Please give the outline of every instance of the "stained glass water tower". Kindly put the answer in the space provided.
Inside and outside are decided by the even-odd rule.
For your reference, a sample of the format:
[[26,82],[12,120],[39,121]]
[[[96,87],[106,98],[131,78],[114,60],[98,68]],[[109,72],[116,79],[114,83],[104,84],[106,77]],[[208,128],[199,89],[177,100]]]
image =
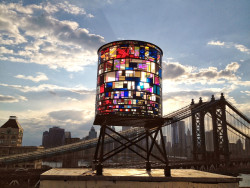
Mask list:
[[[106,44],[100,47],[98,51],[98,65],[97,80],[96,103],[96,109],[94,125],[101,125],[100,134],[94,158],[96,165],[97,174],[102,175],[102,164],[105,160],[127,148],[144,158],[146,162],[146,169],[151,170],[151,164],[149,160],[150,155],[166,164],[165,171],[165,175],[169,175],[169,170],[162,130],[162,126],[164,123],[162,116],[162,58],[163,52],[159,47],[149,42],[130,40],[125,40],[121,41],[117,41]],[[115,134],[126,140],[126,144],[120,142],[121,146],[106,154],[103,153],[105,135],[112,137],[106,130],[112,131]],[[110,128],[110,126],[118,126],[141,127],[140,132],[143,128],[143,133],[139,134],[135,137],[131,139],[125,138],[119,133]],[[136,143],[143,139],[146,139],[146,147],[140,149],[146,151],[144,156],[133,150],[131,146],[139,146]],[[152,149],[155,144],[164,158],[162,159],[152,153]],[[159,146],[156,140],[158,133],[163,142]],[[120,141],[116,139],[115,141]]]

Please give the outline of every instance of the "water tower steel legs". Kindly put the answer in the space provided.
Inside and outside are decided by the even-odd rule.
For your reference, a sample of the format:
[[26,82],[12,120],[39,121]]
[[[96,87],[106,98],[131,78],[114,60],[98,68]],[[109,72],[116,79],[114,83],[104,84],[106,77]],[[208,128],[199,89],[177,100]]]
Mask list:
[[[150,157],[152,157],[160,161],[165,164],[164,172],[165,176],[170,176],[170,169],[167,157],[164,140],[162,132],[162,128],[161,126],[151,129],[144,128],[146,129],[134,134],[134,138],[128,138],[106,125],[102,125],[101,128],[100,133],[97,144],[93,162],[96,170],[97,175],[102,175],[103,169],[103,162],[107,160],[121,152],[126,149],[128,149],[137,155],[141,158],[145,160],[146,164],[146,170],[149,171],[151,170],[151,166]],[[115,141],[121,145],[115,148],[110,151],[104,151],[104,143],[114,142]],[[154,145],[162,156],[158,156],[152,153]],[[145,148],[139,145],[139,142],[144,140],[146,141],[146,146]],[[158,144],[156,140],[159,132],[160,132],[161,145]],[[143,151],[145,155],[140,154],[134,147]],[[107,129],[110,133],[106,132]]]

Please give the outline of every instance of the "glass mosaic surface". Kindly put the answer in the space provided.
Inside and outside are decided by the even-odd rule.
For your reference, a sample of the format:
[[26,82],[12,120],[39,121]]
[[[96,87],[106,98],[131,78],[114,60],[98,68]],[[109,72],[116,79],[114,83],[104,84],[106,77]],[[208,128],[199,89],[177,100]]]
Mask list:
[[102,46],[98,51],[97,95],[96,100],[96,114],[99,115],[113,115],[111,114],[126,116],[154,116],[161,117],[162,113],[161,99],[162,61],[161,62],[162,52],[157,46],[150,43],[139,41],[118,41]]

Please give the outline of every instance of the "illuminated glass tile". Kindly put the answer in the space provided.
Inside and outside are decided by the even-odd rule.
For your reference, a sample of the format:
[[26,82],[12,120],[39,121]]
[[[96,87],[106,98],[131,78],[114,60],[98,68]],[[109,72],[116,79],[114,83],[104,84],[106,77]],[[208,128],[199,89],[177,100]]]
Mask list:
[[121,91],[121,97],[124,98],[124,91]]
[[145,49],[145,58],[148,59],[149,57],[149,47],[146,46]]
[[134,77],[141,77],[141,72],[139,71],[134,71]]
[[120,66],[120,70],[125,70],[125,59],[121,59]]
[[153,87],[153,91],[156,95],[157,91],[157,86],[155,84]]
[[159,77],[162,78],[162,69],[159,69]]
[[155,63],[152,62],[151,65],[151,72],[154,73],[155,73]]
[[144,83],[144,87],[145,89],[149,89],[150,87],[149,83]]
[[118,48],[117,51],[117,58],[124,58],[129,57],[129,48]]
[[115,84],[114,88],[123,88],[123,82],[114,82],[114,86]]
[[160,83],[159,77],[155,76],[155,84],[157,85],[161,84]]
[[126,70],[125,75],[127,77],[134,77],[134,71],[128,70]]
[[157,95],[160,95],[160,88],[161,87],[157,86]]
[[143,58],[144,60],[145,56],[145,48],[144,47],[140,47],[140,58]]
[[108,82],[107,84],[106,82],[106,87],[112,87],[112,82]]
[[150,61],[147,61],[146,65],[147,63],[147,72],[151,72],[151,65]]
[[128,97],[128,91],[125,91],[124,93],[124,97]]
[[114,70],[120,70],[120,60],[119,59],[115,59],[114,62]]
[[141,80],[142,82],[146,82],[147,80],[146,76],[146,72],[141,72]]
[[105,85],[103,83],[100,87],[100,93],[103,93],[104,91],[104,89]]
[[105,81],[107,82],[111,82],[115,81],[115,72],[110,72],[105,75],[106,77]]
[[110,58],[116,58],[116,46],[112,47],[110,47]]
[[139,57],[139,51],[140,49],[137,45],[135,48],[135,57]]
[[112,60],[105,62],[104,65],[104,72],[110,72],[112,70],[113,62]]

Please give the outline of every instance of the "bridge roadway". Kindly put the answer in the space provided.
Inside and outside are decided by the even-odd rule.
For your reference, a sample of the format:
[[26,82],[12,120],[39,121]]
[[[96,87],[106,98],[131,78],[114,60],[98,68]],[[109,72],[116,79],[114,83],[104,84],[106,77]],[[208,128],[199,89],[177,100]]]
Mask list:
[[[91,148],[96,147],[98,140],[96,137],[95,139],[93,139],[82,141],[76,143],[65,145],[53,148],[42,150],[44,151],[38,151],[21,154],[17,154],[8,156],[1,157],[0,160],[0,164],[6,164],[17,163],[42,159],[58,155],[84,150]],[[165,123],[161,126],[166,126],[184,119],[191,116],[193,114],[210,107],[214,105],[219,102],[221,101],[219,100],[215,100],[210,102],[205,102],[200,105],[188,105],[178,110],[167,115],[163,116]],[[125,131],[121,131],[120,134],[129,138],[137,135],[145,131],[144,128],[136,127]],[[229,103],[228,102],[230,108],[234,108],[232,109],[237,112],[237,114],[248,122],[249,122],[249,119],[241,113],[238,112],[236,108],[235,108]],[[114,142],[112,138],[106,136],[105,139],[105,143],[109,143]],[[241,134],[242,132],[232,125],[228,124],[229,126],[234,128],[234,130]],[[153,128],[148,131],[155,131],[157,127]],[[112,134],[113,137],[118,138],[117,134]],[[244,136],[250,139],[249,135],[244,134],[243,137]]]

